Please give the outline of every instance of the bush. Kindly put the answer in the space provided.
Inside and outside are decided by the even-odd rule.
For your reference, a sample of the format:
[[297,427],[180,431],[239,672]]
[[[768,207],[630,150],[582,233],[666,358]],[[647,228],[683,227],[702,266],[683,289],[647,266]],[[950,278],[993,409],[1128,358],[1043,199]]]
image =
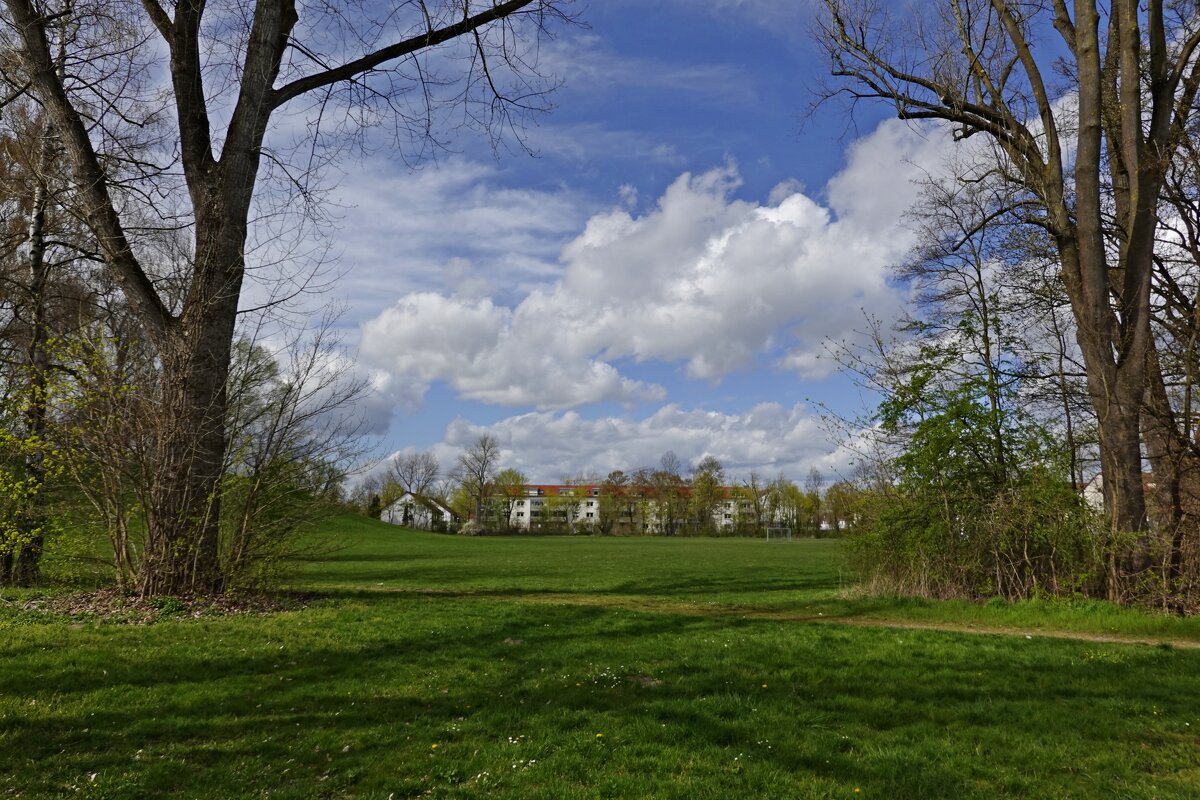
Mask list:
[[1010,600],[1097,593],[1102,589],[1103,561],[1096,517],[1062,477],[1040,466],[992,493],[960,492],[950,496],[903,485],[864,504],[862,522],[847,544],[851,563],[871,590],[893,594],[945,598],[1003,597]]

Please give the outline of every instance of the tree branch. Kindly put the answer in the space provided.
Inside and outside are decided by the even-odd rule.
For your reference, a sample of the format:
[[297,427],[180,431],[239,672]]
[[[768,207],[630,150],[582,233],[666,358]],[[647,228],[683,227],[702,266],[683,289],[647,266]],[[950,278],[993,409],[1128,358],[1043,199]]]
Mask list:
[[5,0],[23,44],[20,55],[28,71],[30,83],[53,120],[71,160],[77,186],[83,202],[86,221],[96,235],[107,264],[121,285],[130,302],[138,309],[140,316],[153,333],[161,336],[175,321],[134,254],[108,191],[108,182],[82,119],[71,103],[53,62],[43,19],[39,16],[30,0]]
[[487,24],[514,14],[537,0],[508,0],[473,16],[466,16],[460,22],[407,39],[376,51],[342,65],[291,81],[273,92],[272,107],[278,107],[300,95],[315,89],[352,78],[392,60],[444,43],[464,34],[470,33]]

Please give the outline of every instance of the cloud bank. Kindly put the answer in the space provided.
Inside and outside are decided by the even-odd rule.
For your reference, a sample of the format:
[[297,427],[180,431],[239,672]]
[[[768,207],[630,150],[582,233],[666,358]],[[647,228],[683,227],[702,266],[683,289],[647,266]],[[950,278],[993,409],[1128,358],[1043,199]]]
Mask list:
[[387,374],[396,393],[415,403],[434,382],[443,381],[464,398],[493,404],[553,410],[606,401],[632,402],[665,399],[664,387],[621,374],[624,361],[676,364],[691,378],[717,382],[731,374],[768,364],[816,379],[832,369],[822,357],[825,340],[850,337],[865,313],[892,316],[903,300],[903,290],[888,283],[888,269],[913,243],[901,219],[918,194],[913,180],[941,165],[942,138],[890,121],[850,148],[847,166],[826,185],[823,201],[784,183],[763,203],[737,198],[738,172],[733,164],[677,177],[651,209],[637,215],[623,204],[593,216],[561,252],[557,273],[509,306],[498,301],[506,288],[479,282],[439,292],[411,292],[361,326],[362,360]]

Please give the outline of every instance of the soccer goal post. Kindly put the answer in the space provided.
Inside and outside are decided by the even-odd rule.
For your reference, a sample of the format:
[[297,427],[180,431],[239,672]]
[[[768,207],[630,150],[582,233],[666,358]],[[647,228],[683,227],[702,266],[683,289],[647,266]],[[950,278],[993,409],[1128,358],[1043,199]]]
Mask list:
[[775,526],[766,528],[766,538],[768,542],[773,541],[792,541],[792,533],[790,528]]

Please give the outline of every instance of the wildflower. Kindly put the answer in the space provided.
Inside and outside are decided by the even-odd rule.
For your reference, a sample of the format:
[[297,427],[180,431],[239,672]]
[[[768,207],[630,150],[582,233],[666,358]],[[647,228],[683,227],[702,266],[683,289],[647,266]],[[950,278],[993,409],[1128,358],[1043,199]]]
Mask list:
[[439,744],[435,743],[431,745],[431,749],[437,749],[439,746]]
[[597,739],[602,738],[603,738],[603,733],[597,733],[596,736]]

